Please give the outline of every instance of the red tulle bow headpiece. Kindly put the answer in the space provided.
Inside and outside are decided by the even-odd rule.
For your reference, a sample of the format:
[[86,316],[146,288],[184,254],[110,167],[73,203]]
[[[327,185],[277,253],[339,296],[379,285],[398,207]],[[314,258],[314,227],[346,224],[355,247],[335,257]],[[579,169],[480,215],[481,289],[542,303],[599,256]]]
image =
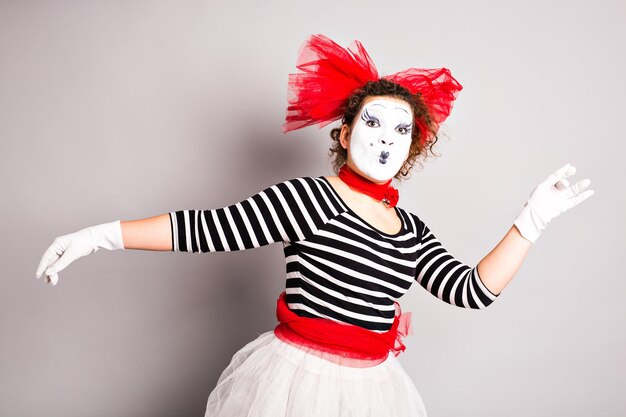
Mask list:
[[[379,80],[378,72],[373,62],[359,41],[355,41],[346,49],[342,47],[324,35],[319,34],[310,36],[301,49],[297,62],[297,68],[303,72],[289,75],[289,88],[291,95],[288,101],[286,120],[282,128],[286,132],[316,124],[321,128],[342,117],[347,105],[347,100],[355,90],[364,86],[367,82]],[[449,115],[458,92],[463,88],[452,76],[447,68],[429,69],[411,68],[400,72],[382,77],[403,86],[413,94],[418,95],[427,107],[437,130],[439,126]],[[425,121],[416,118],[415,123],[420,131],[420,139],[424,142],[428,140],[429,132]]]

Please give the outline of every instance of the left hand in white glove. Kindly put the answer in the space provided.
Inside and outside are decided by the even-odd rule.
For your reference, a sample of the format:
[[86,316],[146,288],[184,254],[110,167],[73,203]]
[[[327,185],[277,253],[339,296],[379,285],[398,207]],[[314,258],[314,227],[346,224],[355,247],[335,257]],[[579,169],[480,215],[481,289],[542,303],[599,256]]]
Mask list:
[[113,222],[92,226],[73,233],[57,237],[43,255],[38,266],[35,278],[39,278],[45,273],[47,283],[54,285],[58,284],[58,273],[74,261],[80,258],[96,252],[101,248],[111,250],[124,249],[124,245],[120,220]]
[[542,231],[552,219],[565,212],[594,194],[593,190],[583,191],[589,186],[591,181],[587,179],[582,180],[570,186],[566,178],[576,173],[576,167],[567,164],[551,174],[534,189],[514,223],[521,235],[532,243],[536,241]]

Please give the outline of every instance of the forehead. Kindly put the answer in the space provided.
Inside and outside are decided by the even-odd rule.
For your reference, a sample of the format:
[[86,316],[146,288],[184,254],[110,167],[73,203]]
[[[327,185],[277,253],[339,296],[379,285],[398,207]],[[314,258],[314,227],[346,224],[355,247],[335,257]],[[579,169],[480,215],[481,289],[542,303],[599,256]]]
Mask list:
[[381,112],[397,113],[399,117],[410,118],[412,117],[412,110],[409,104],[404,100],[392,97],[384,96],[369,96],[363,102],[361,112],[363,112],[367,108],[368,112],[377,110]]

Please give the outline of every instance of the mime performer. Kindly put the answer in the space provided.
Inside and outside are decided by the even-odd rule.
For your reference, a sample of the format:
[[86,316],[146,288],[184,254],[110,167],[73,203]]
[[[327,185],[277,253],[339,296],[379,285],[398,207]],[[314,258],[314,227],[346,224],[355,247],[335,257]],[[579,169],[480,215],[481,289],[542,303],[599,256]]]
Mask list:
[[403,338],[411,333],[410,313],[402,313],[398,300],[415,281],[433,296],[457,307],[480,309],[490,305],[515,275],[529,250],[551,220],[593,195],[588,178],[570,185],[567,178],[577,171],[570,163],[558,168],[537,185],[502,240],[475,266],[468,266],[452,256],[418,215],[398,207],[399,193],[390,183],[407,176],[412,167],[434,147],[440,125],[448,116],[461,86],[447,68],[429,69],[413,68],[381,77],[360,41],[345,49],[323,35],[313,35],[302,45],[297,66],[300,71],[289,76],[290,97],[284,132],[312,125],[324,126],[339,120],[341,125],[331,130],[331,157],[337,176],[301,177],[275,184],[238,203],[215,209],[174,211],[145,219],[104,223],[56,238],[43,255],[35,275],[56,286],[59,272],[75,260],[101,249],[134,249],[199,253],[241,250],[282,242],[286,267],[286,289],[278,296],[276,313],[278,324],[237,351],[208,398],[205,417],[318,417],[406,417],[427,416],[421,396],[396,357],[405,349]]

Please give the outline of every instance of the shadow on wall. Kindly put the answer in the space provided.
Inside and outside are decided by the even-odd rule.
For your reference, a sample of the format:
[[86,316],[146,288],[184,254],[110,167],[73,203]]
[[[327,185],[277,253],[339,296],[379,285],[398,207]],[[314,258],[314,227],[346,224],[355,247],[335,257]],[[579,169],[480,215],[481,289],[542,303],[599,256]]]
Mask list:
[[[146,415],[202,415],[209,394],[216,384],[219,377],[230,361],[233,354],[262,333],[273,329],[276,324],[275,310],[277,297],[285,287],[285,267],[281,243],[266,247],[236,252],[195,255],[182,254],[178,256],[204,256],[201,262],[185,263],[179,274],[194,277],[193,299],[199,300],[198,305],[192,306],[193,314],[207,317],[206,327],[200,322],[196,327],[201,334],[196,340],[200,345],[195,350],[198,362],[192,373],[187,373],[186,387],[177,387],[175,395],[162,395],[160,400],[146,410]],[[251,121],[245,125],[255,128],[245,132],[238,132],[236,142],[231,144],[232,150],[236,155],[236,169],[232,169],[231,183],[223,184],[239,197],[231,201],[216,201],[216,207],[222,207],[240,201],[273,184],[316,171],[328,160],[323,146],[320,151],[319,141],[315,146],[301,134],[291,133],[287,135],[267,123]],[[321,132],[311,132],[323,138]],[[161,389],[173,388],[166,384]],[[320,172],[312,175],[324,175]]]
[[[215,386],[219,377],[237,351],[260,334],[273,329],[276,323],[275,312],[276,298],[284,288],[284,264],[281,246],[268,247],[222,254],[203,254],[199,255],[181,254],[179,256],[204,256],[207,258],[183,273],[196,276],[194,291],[198,304],[192,307],[194,316],[206,317],[206,326],[199,319],[193,323],[198,335],[192,339],[199,345],[192,348],[184,348],[186,352],[194,352],[195,358],[179,358],[188,369],[183,378],[184,386],[172,386],[172,381],[161,385],[161,389],[177,391],[173,394],[158,396],[163,399],[153,406],[145,409],[145,416],[196,415],[203,415],[208,397]],[[190,361],[198,362],[193,365]]]
[[258,127],[242,134],[239,142],[241,147],[237,149],[242,174],[241,179],[245,178],[258,188],[263,186],[259,184],[272,184],[289,179],[306,175],[315,176],[323,175],[323,170],[330,165],[328,156],[328,152],[331,142],[327,129],[321,130],[316,127],[308,127],[304,129],[283,133],[280,126],[271,125],[266,121],[259,120],[257,125],[254,121],[248,125]]

